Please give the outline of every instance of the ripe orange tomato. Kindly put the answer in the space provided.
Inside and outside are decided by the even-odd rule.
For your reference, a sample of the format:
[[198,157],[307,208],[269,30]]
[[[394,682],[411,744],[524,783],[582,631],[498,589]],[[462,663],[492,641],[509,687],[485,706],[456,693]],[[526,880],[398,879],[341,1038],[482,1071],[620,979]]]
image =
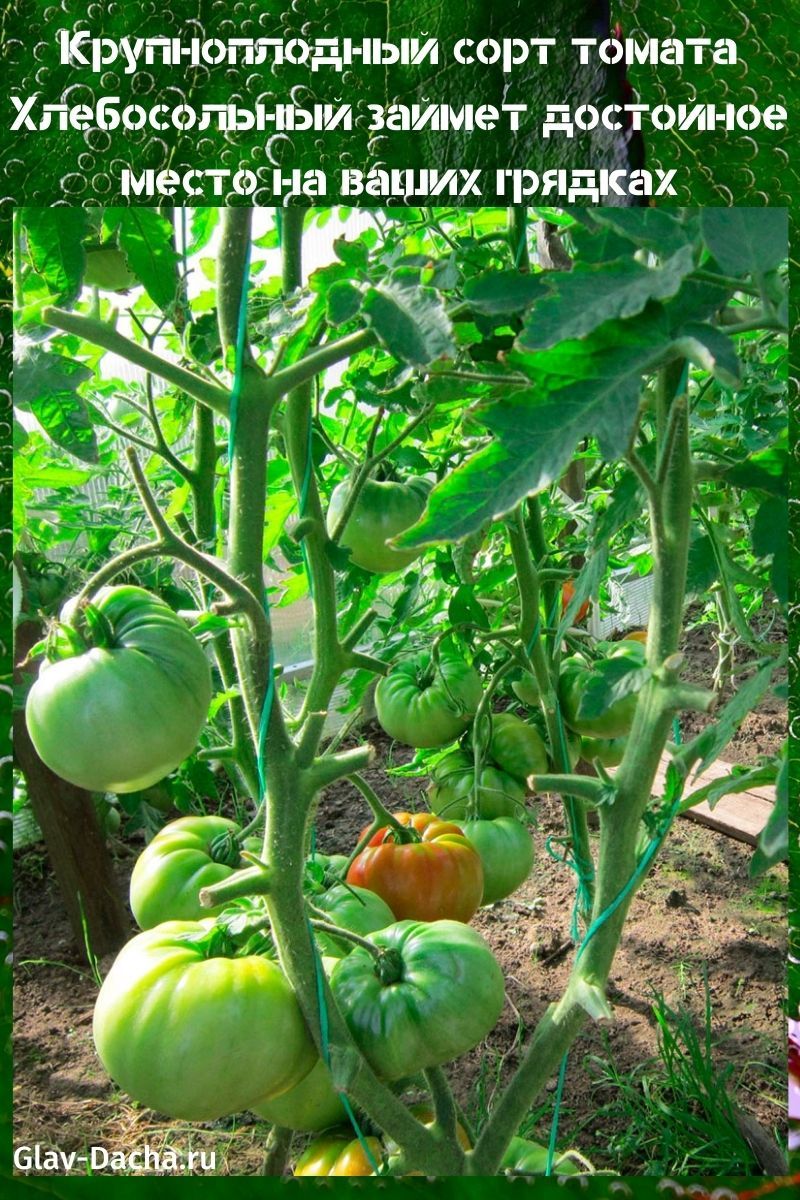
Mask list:
[[[562,587],[561,600],[562,616],[566,611],[575,593],[575,588],[572,580],[567,580]],[[581,604],[575,617],[575,623],[577,624],[583,621],[589,612],[590,606],[590,602],[587,600]]]

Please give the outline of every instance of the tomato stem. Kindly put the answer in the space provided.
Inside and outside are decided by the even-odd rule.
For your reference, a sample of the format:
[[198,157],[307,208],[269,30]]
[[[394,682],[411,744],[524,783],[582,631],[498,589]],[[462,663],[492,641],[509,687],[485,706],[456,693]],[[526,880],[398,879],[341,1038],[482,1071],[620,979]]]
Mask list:
[[[356,945],[368,951],[378,962],[386,953],[365,938],[351,930],[340,927],[324,919],[313,917],[308,919],[312,928],[331,937],[340,938]],[[308,905],[315,911],[321,911],[314,908],[313,905]]]

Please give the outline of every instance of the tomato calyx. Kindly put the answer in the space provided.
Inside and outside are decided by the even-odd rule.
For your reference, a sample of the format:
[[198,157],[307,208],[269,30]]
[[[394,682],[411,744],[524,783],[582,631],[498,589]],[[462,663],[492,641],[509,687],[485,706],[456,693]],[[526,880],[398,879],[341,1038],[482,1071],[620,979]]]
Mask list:
[[404,964],[401,952],[394,948],[390,948],[379,952],[376,960],[375,971],[382,984],[389,986],[402,981],[404,970]]
[[423,839],[419,832],[412,826],[400,826],[399,824],[386,827],[378,832],[373,840],[374,845],[393,843],[401,845],[421,842]]
[[209,855],[213,862],[232,867],[238,866],[241,860],[241,856],[239,844],[233,832],[228,829],[214,838],[209,845]]

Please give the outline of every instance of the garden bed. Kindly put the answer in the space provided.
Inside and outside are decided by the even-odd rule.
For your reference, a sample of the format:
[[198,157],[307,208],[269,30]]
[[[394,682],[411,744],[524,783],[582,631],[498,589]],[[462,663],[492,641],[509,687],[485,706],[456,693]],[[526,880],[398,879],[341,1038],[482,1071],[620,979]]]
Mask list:
[[[609,995],[615,1011],[614,1024],[589,1028],[570,1053],[560,1119],[559,1145],[577,1145],[597,1167],[618,1167],[611,1143],[630,1132],[631,1114],[620,1102],[613,1116],[596,1114],[616,1096],[609,1084],[586,1085],[611,1058],[617,1072],[625,1077],[658,1051],[653,999],[660,992],[670,1007],[690,1009],[702,1037],[706,972],[712,1016],[713,1065],[739,1105],[767,1130],[784,1134],[785,1042],[783,1019],[787,871],[779,865],[754,882],[747,873],[752,848],[681,819],[636,898],[614,966]],[[15,1141],[81,1151],[92,1144],[125,1151],[144,1145],[217,1151],[217,1174],[258,1174],[268,1127],[248,1114],[202,1126],[167,1121],[133,1104],[109,1082],[92,1048],[91,1021],[97,986],[73,944],[64,910],[40,847],[21,855],[17,865],[17,966],[15,1000]],[[548,1004],[562,993],[570,967],[569,921],[575,880],[568,868],[548,855],[544,841],[564,829],[557,800],[549,797],[535,803],[537,860],[532,876],[512,898],[480,912],[473,923],[490,941],[507,980],[507,1007],[487,1043],[459,1063],[451,1081],[469,1117],[479,1120],[498,1085],[510,1075],[519,1058],[520,1034],[534,1025]],[[365,805],[353,788],[344,783],[332,787],[322,799],[317,825],[319,851],[349,850],[369,816]],[[748,718],[724,755],[729,762],[750,763],[779,745],[785,733],[785,712],[771,695]],[[407,761],[411,753],[389,743],[378,728],[366,731],[377,749],[377,764],[365,773],[390,809],[422,807],[422,780],[386,776],[384,766]],[[692,672],[699,682],[714,668],[707,625],[689,635]],[[555,1078],[531,1119],[530,1135],[546,1141],[552,1119]],[[117,876],[123,890],[141,844],[118,843]],[[630,1159],[621,1173],[647,1173],[650,1156],[642,1131],[641,1160]]]

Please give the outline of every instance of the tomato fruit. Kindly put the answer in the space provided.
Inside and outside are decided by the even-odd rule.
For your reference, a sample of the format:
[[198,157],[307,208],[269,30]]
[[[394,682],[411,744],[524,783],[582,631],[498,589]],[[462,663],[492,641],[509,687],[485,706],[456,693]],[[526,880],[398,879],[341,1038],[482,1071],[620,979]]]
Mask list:
[[[312,1142],[297,1161],[293,1169],[294,1176],[372,1176],[375,1172],[360,1141],[349,1134],[330,1134]],[[370,1137],[365,1139],[376,1165],[380,1165],[382,1158],[382,1148],[378,1138]]]
[[564,661],[559,682],[559,693],[564,721],[576,732],[583,736],[605,738],[616,738],[626,736],[632,725],[638,698],[637,694],[631,693],[614,702],[607,710],[595,717],[578,716],[580,705],[593,674],[602,674],[612,659],[607,659],[596,662],[590,671],[581,659],[573,658]]
[[188,1120],[211,1120],[247,1109],[296,1085],[311,1069],[318,1057],[291,986],[277,965],[263,956],[228,957],[232,945],[211,920],[196,923],[171,921],[135,936],[120,952],[102,985],[94,1010],[94,1045],[105,1068],[122,1090],[141,1103],[167,1116]]
[[328,1067],[319,1059],[316,1065],[300,1083],[278,1097],[252,1106],[252,1111],[275,1125],[288,1129],[305,1132],[317,1132],[335,1125],[346,1119],[346,1111],[336,1090]]
[[[372,573],[381,574],[402,570],[420,555],[421,549],[401,549],[388,544],[391,539],[416,523],[425,508],[430,485],[424,479],[412,479],[408,483],[367,481],[360,492],[354,509],[340,537],[340,544],[350,550],[351,562]],[[327,527],[329,535],[333,534],[346,507],[351,481],[347,479],[335,488],[331,496],[327,517]]]
[[215,915],[223,906],[212,909],[204,908],[199,901],[199,891],[228,877],[243,864],[234,837],[240,831],[234,822],[219,816],[192,816],[181,818],[167,825],[154,836],[137,860],[130,879],[130,905],[139,927],[145,930],[168,920],[194,920]]
[[398,821],[412,831],[418,840],[403,842],[393,828],[385,827],[377,831],[363,851],[353,861],[347,875],[347,883],[373,891],[385,901],[396,919],[469,921],[479,907],[483,891],[483,873],[479,854],[465,837],[458,825],[446,822],[429,813],[401,813],[393,814]]
[[512,817],[502,817],[492,820],[459,821],[465,835],[479,853],[483,865],[484,885],[482,904],[489,904],[512,894],[530,875],[534,859],[534,845],[527,827]]
[[636,641],[646,646],[648,634],[647,630],[634,630],[625,634],[622,640],[625,641]]
[[203,650],[183,621],[161,600],[137,586],[101,588],[84,617],[85,636],[82,646],[70,623],[80,618],[70,603],[62,611],[62,625],[51,649],[54,659],[44,661],[26,702],[26,718],[30,735],[39,756],[57,775],[89,791],[125,793],[145,788],[163,778],[194,750],[206,719],[211,696],[211,672]]
[[[310,896],[311,903],[333,924],[362,935],[384,928],[396,920],[395,915],[384,899],[373,890],[339,883],[318,894]],[[317,931],[315,935],[322,954],[339,957],[349,953],[353,946],[352,942]]]
[[355,1040],[375,1071],[383,1078],[393,1080],[449,1061],[477,1045],[495,1025],[504,1004],[503,974],[486,942],[475,930],[458,922],[443,920],[430,923],[402,921],[366,938],[384,953],[378,961],[366,948],[357,947],[334,967],[331,977],[331,989]]
[[[457,749],[444,757],[431,771],[431,782],[428,789],[428,801],[432,811],[445,820],[459,820],[467,816],[473,800],[475,775],[473,755]],[[491,764],[485,764],[480,771],[477,790],[477,816],[490,819],[502,816],[515,816],[524,806],[525,788],[517,779]]]
[[[546,1174],[549,1153],[547,1147],[537,1142],[519,1137],[513,1137],[503,1157],[501,1164],[502,1170],[534,1175],[542,1175]],[[575,1175],[579,1173],[578,1169],[567,1157],[555,1155],[553,1166],[553,1175]]]
[[532,775],[546,773],[548,765],[547,747],[537,729],[512,713],[501,713],[492,715],[492,730],[489,753],[493,761],[505,772],[524,782]]
[[[562,585],[561,602],[562,617],[564,615],[571,601],[575,594],[575,588],[572,580],[568,580]],[[575,624],[579,624],[584,620],[588,613],[590,608],[590,603],[587,599],[579,607],[574,619]]]
[[85,286],[96,286],[102,290],[115,291],[126,291],[138,284],[138,280],[128,267],[126,256],[117,246],[86,247],[86,255],[83,282]]
[[591,763],[598,760],[605,768],[616,767],[621,763],[627,742],[627,737],[608,739],[582,737],[581,742],[581,758],[586,762]]
[[438,667],[427,651],[401,660],[377,684],[375,699],[378,720],[387,734],[399,741],[417,748],[434,748],[446,745],[466,730],[475,714],[482,695],[481,681],[476,671],[455,651],[445,648],[440,651]]

